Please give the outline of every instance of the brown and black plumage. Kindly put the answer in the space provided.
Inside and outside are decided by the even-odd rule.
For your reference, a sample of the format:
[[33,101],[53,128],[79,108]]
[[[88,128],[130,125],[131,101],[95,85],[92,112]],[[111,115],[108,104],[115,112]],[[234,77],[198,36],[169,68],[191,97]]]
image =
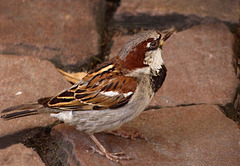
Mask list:
[[3,115],[1,117],[6,120],[43,113],[48,113],[53,117],[57,118],[67,124],[75,126],[80,131],[87,132],[99,148],[96,152],[107,157],[109,159],[117,162],[121,159],[130,159],[126,156],[119,156],[118,154],[109,153],[94,136],[93,134],[98,132],[111,130],[119,128],[123,124],[131,120],[140,114],[147,106],[150,102],[153,96],[161,86],[165,79],[167,70],[162,59],[162,44],[172,35],[173,31],[172,30],[163,32],[155,31],[146,31],[136,35],[123,47],[118,56],[102,64],[95,69],[91,71],[76,84],[71,87],[52,97],[41,98],[36,103],[32,103],[15,106],[2,110]]

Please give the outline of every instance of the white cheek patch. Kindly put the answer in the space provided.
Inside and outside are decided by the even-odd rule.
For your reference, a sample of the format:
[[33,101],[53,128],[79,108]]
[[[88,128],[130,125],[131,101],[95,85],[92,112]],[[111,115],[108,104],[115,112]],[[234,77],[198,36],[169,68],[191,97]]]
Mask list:
[[143,64],[147,65],[153,63],[153,58],[150,56],[146,56],[148,57],[145,57]]
[[126,75],[127,76],[139,77],[139,74],[149,74],[153,71],[154,73],[158,73],[164,63],[162,57],[162,52],[160,48],[158,48],[158,49],[150,51],[149,51],[145,54],[145,58],[143,63],[148,66],[141,68],[136,69],[132,71],[132,72]]
[[153,71],[156,71],[162,68],[162,66],[164,63],[162,57],[162,53],[160,48],[158,48],[158,49],[147,52],[145,56],[144,63],[144,64],[148,64]]

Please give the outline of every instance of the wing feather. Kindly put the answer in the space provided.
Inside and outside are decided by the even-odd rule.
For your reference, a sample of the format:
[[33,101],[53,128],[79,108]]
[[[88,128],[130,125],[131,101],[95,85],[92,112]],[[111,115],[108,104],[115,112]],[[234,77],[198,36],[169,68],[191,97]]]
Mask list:
[[73,110],[77,111],[90,110],[98,110],[110,108],[111,109],[120,107],[128,103],[135,91],[137,86],[137,80],[131,77],[124,76],[121,71],[116,69],[118,67],[110,63],[108,65],[104,65],[99,67],[95,72],[91,72],[82,79],[78,84],[74,85],[70,88],[62,92],[48,101],[47,106],[51,108],[55,108],[63,110]]

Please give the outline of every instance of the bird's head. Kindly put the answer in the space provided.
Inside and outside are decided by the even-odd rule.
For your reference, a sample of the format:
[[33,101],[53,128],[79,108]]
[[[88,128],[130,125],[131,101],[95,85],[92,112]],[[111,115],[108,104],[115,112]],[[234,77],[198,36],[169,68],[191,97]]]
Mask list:
[[164,63],[162,57],[162,47],[165,41],[173,34],[174,30],[175,29],[170,29],[170,30],[159,32],[161,31],[157,31],[151,30],[142,32],[136,35],[131,39],[128,42],[122,49],[119,54],[120,62],[121,66],[129,71],[129,76],[137,76],[140,74],[150,74],[157,75],[160,70],[161,70],[162,66]]

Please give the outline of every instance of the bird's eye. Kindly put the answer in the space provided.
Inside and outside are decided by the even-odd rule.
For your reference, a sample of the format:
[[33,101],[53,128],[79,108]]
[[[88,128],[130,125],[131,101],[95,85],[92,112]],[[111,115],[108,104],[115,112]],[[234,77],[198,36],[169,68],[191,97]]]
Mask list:
[[150,43],[150,47],[148,48],[152,49],[150,50],[157,49],[159,45],[159,40],[154,40]]

